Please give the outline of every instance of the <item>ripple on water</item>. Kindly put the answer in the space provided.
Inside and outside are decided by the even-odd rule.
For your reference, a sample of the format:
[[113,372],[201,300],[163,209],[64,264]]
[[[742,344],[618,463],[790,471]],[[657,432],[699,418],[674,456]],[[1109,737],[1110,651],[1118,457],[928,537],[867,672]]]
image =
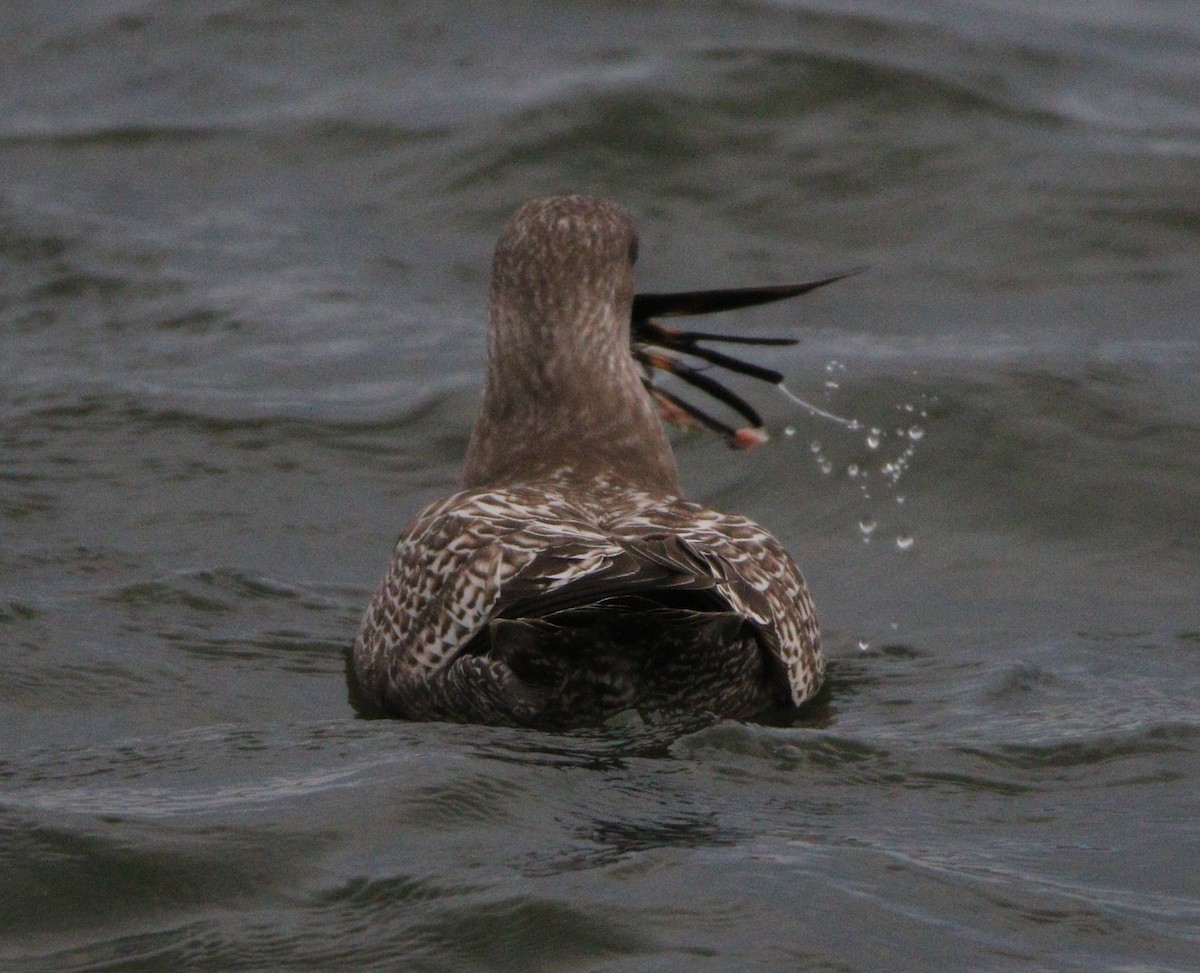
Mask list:
[[[1200,736],[1200,726],[1183,723],[1153,723],[1132,730],[1115,731],[1088,738],[1059,740],[1042,744],[1009,744],[986,749],[967,749],[990,763],[1008,766],[1018,770],[1035,772],[1076,771],[1084,773],[1098,769],[1105,764],[1129,761],[1137,768],[1159,766],[1154,760],[1144,765],[1142,758],[1174,754],[1187,755],[1192,753]],[[1145,769],[1136,769],[1134,773],[1143,774]],[[1106,778],[1105,785],[1112,782]]]
[[6,936],[22,938],[69,930],[77,932],[135,926],[200,907],[237,903],[243,907],[269,898],[286,888],[296,875],[304,846],[311,848],[314,837],[281,834],[269,828],[216,829],[192,833],[149,821],[105,820],[65,808],[51,816],[0,810],[0,828],[7,862],[0,902]]

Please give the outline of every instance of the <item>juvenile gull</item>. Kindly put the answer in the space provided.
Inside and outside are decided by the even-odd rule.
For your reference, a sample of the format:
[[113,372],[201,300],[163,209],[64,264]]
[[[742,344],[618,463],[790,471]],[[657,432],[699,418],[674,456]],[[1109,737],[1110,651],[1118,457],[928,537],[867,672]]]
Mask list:
[[[791,557],[766,530],[744,517],[716,512],[681,497],[676,465],[659,411],[670,403],[648,387],[631,345],[637,239],[631,217],[616,204],[582,195],[528,202],[507,223],[496,247],[492,272],[486,385],[464,464],[463,490],[422,510],[399,538],[381,584],[365,612],[352,652],[350,679],[360,709],[406,718],[564,727],[593,722],[625,709],[669,709],[743,718],[775,706],[799,707],[819,690],[824,672],[818,624],[806,584]],[[639,303],[662,313],[693,313],[696,308],[671,308],[680,295],[640,296]]]

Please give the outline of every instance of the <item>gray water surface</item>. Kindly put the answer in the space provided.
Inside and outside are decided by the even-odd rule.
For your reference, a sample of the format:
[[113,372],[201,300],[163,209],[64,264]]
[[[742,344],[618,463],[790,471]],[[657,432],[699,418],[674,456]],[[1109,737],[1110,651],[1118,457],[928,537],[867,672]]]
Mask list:
[[[0,20],[0,964],[7,970],[1200,970],[1200,463],[1200,12],[1190,0],[1137,5],[926,0],[645,4],[182,3],[177,0],[7,5]],[[742,455],[697,432],[676,439],[688,493],[767,524],[802,564],[822,616],[832,687],[792,727],[629,719],[575,734],[356,720],[347,700],[341,657],[399,530],[424,503],[453,490],[481,382],[489,252],[503,220],[526,198],[567,189],[609,196],[629,207],[641,226],[640,286],[647,291],[783,282],[865,266],[866,272],[800,300],[713,321],[752,334],[797,334],[800,346],[759,353],[803,398],[862,424],[855,431],[812,415],[769,389],[738,386],[764,409],[774,442]]]

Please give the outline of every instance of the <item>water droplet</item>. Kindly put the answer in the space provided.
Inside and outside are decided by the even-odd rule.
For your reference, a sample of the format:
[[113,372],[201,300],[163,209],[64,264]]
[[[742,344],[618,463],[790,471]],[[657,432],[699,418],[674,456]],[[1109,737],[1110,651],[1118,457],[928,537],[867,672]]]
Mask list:
[[880,438],[876,435],[869,435],[866,439],[866,444],[870,450],[877,450],[880,444]]
[[819,468],[824,475],[828,475],[832,473],[833,465],[829,460],[822,458],[819,462]]
[[905,504],[907,498],[903,495],[898,495],[895,499],[897,504],[901,505]]
[[902,551],[907,551],[913,548],[914,544],[914,538],[911,536],[902,536],[904,535],[896,537],[896,546]]
[[924,429],[920,426],[915,424],[909,428],[907,434],[910,439],[915,442],[923,438],[924,434]]
[[861,520],[858,525],[860,530],[864,536],[864,538],[868,538],[876,528],[877,524],[874,520]]
[[848,464],[847,473],[851,478],[855,478],[859,475],[860,469],[857,464]]
[[858,647],[860,651],[864,652],[868,651],[870,647],[868,641],[864,640],[858,640]]
[[840,383],[833,380],[829,380],[824,383],[826,388],[832,390],[836,390],[840,387]]
[[787,437],[792,437],[795,435],[796,431],[795,427],[790,425],[784,428],[784,435]]
[[810,450],[815,454],[820,454],[822,447],[820,442],[813,440],[810,445]]

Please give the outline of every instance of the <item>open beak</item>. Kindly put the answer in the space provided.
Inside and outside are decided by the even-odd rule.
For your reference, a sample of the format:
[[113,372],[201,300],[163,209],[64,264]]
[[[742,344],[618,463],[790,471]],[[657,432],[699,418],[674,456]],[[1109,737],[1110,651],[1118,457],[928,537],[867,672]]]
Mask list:
[[[758,411],[707,372],[714,366],[776,385],[783,383],[782,373],[707,347],[700,342],[770,346],[796,345],[798,338],[756,337],[688,331],[663,325],[652,319],[719,313],[796,297],[859,272],[854,270],[799,284],[658,294],[636,294],[633,300],[631,341],[634,358],[643,366],[645,387],[659,404],[664,420],[686,427],[698,423],[724,436],[730,448],[752,448],[768,438]],[[726,424],[669,391],[653,385],[653,373],[656,369],[675,375],[685,383],[714,398],[742,417],[749,425],[738,429]],[[680,356],[697,359],[704,364],[693,364]]]

